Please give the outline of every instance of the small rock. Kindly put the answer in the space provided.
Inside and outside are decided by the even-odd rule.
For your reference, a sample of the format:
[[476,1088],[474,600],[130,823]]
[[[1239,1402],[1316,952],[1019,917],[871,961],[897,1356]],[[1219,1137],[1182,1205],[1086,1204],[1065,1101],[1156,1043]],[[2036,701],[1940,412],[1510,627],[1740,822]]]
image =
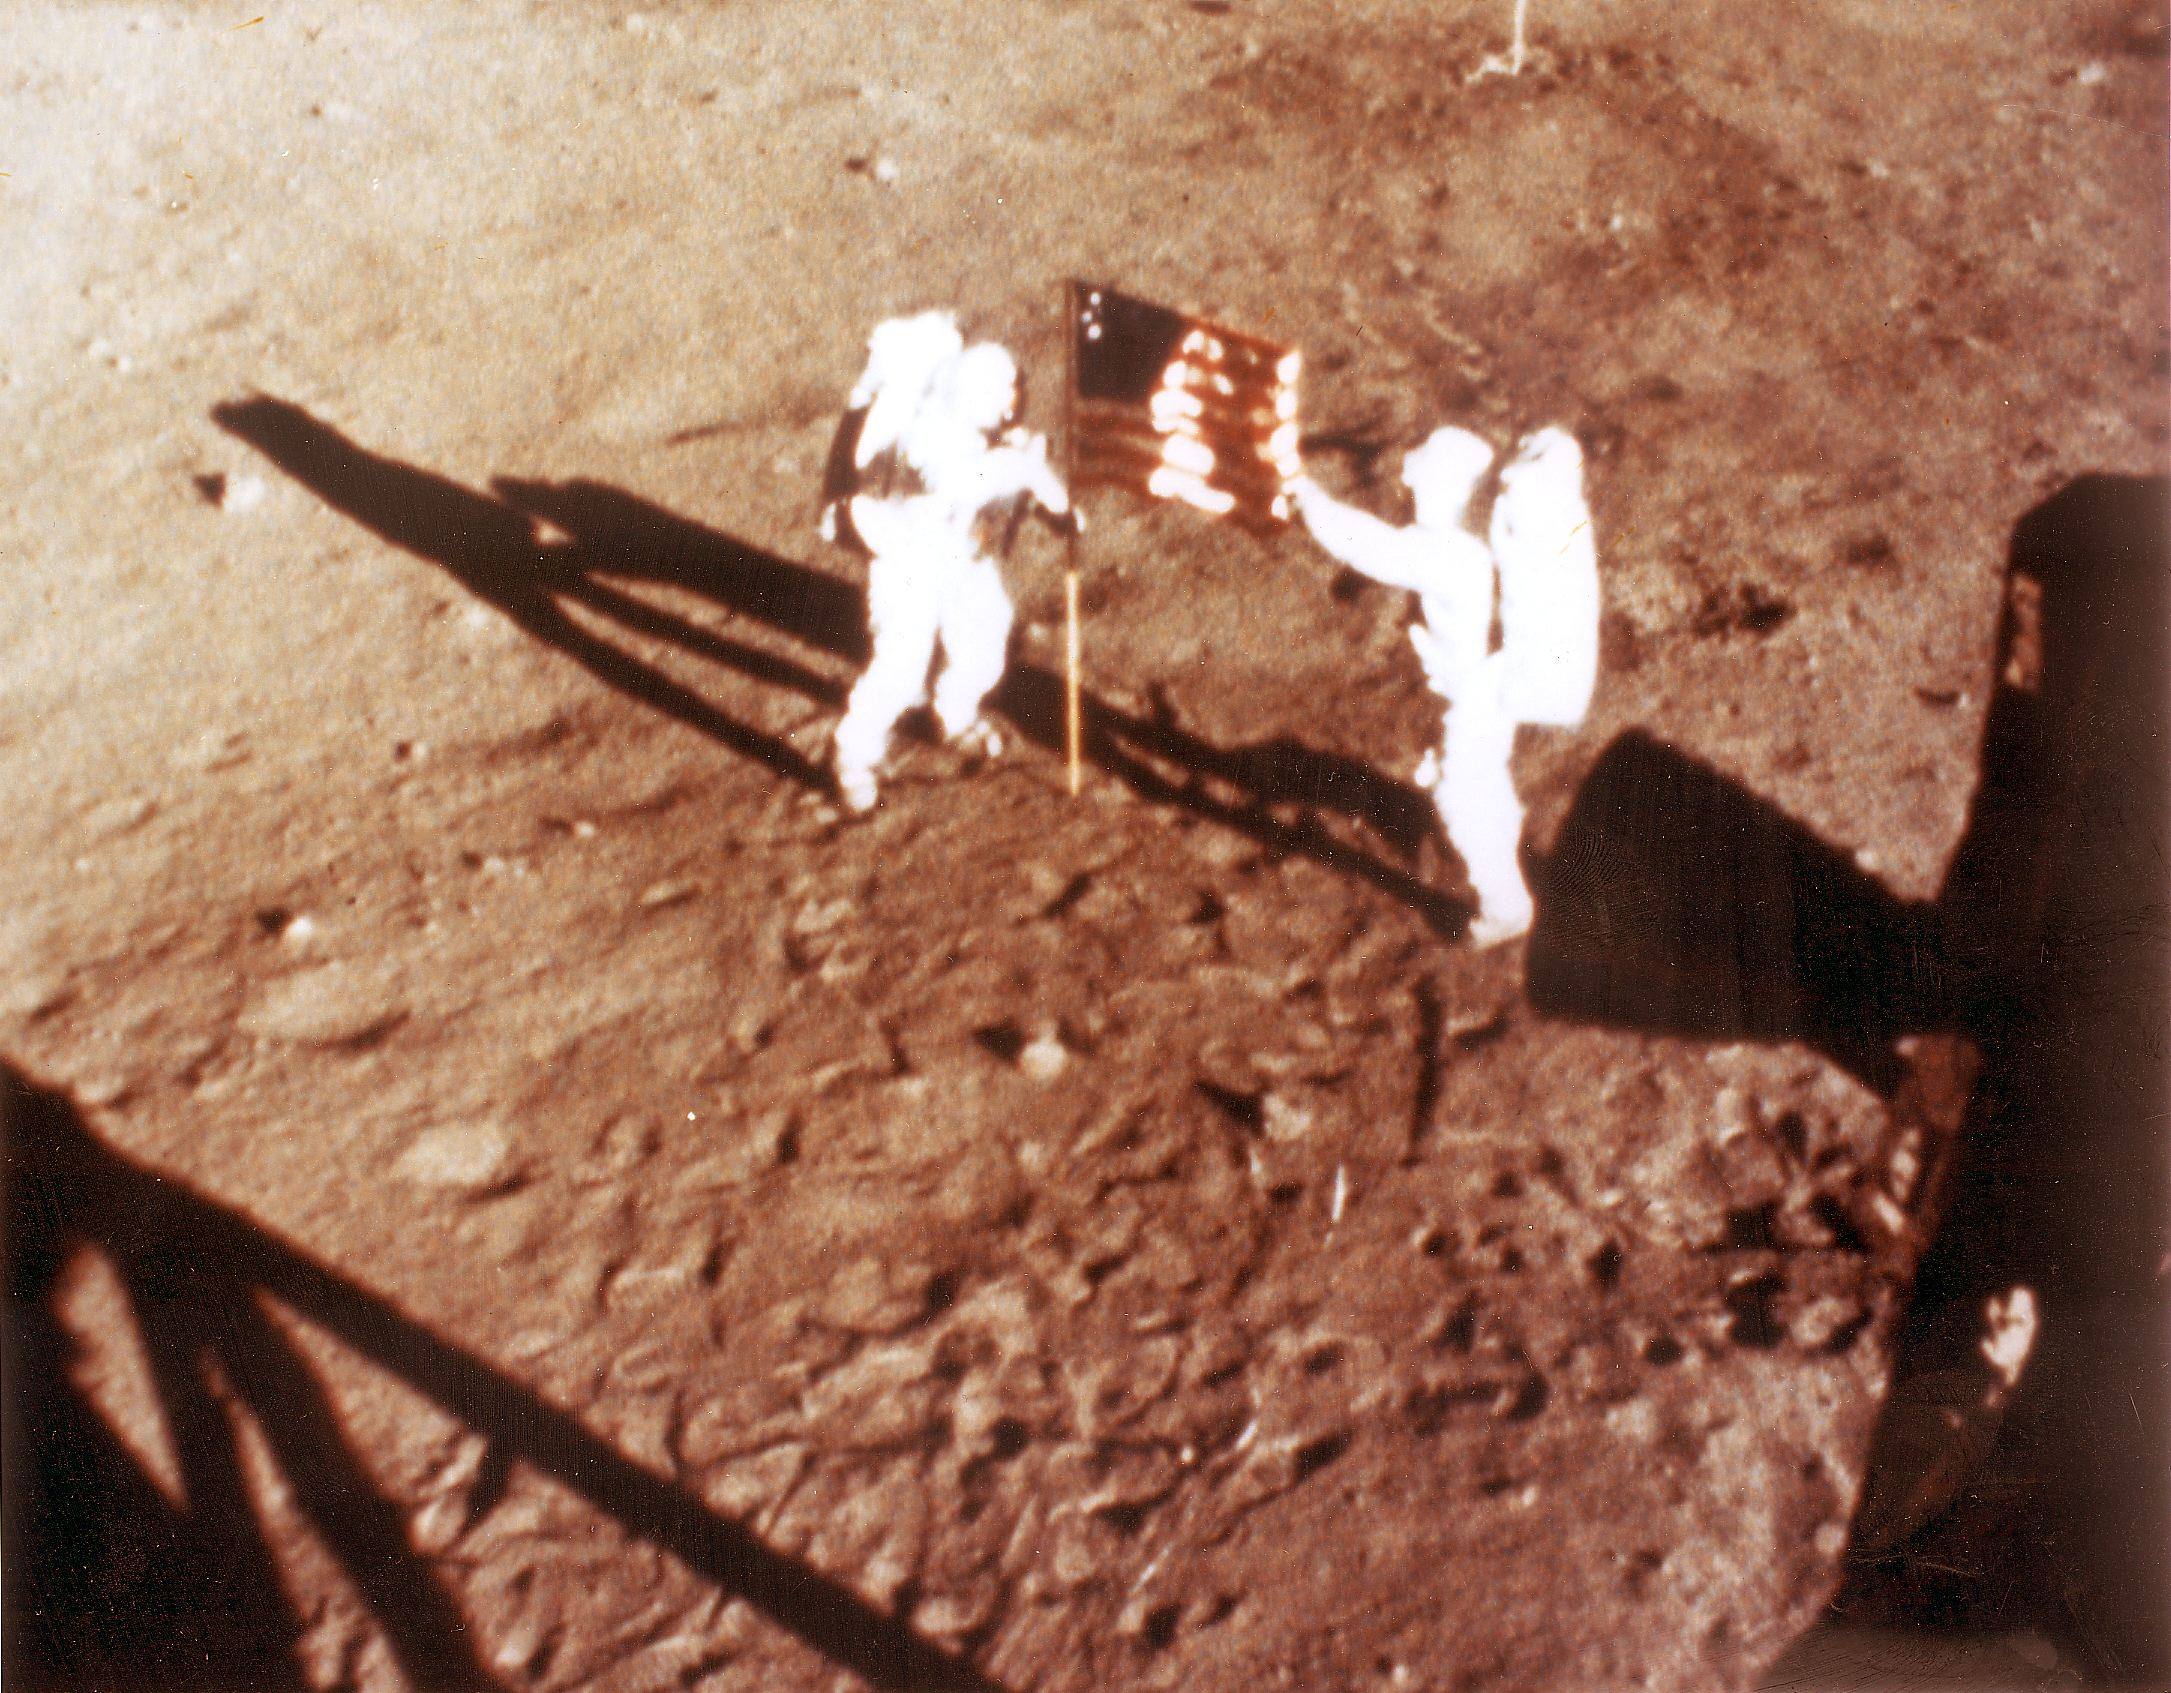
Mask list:
[[1016,1061],[1021,1072],[1036,1082],[1050,1082],[1063,1072],[1069,1060],[1068,1050],[1054,1031],[1046,1031],[1022,1048]]
[[1833,1345],[1840,1335],[1857,1326],[1867,1314],[1859,1299],[1826,1293],[1811,1301],[1795,1314],[1789,1328],[1792,1341],[1807,1351],[1822,1351]]
[[223,512],[234,514],[245,513],[261,505],[268,496],[268,485],[262,478],[254,475],[230,476],[222,472],[199,477],[197,485],[207,500]]
[[448,1493],[428,1502],[409,1522],[409,1540],[414,1549],[425,1556],[436,1557],[448,1552],[466,1525],[466,1500],[461,1496]]
[[899,1331],[926,1310],[929,1273],[924,1265],[899,1265],[872,1254],[855,1260],[839,1269],[815,1308],[820,1320],[839,1328],[863,1334],[887,1334]]
[[470,635],[479,636],[501,635],[507,633],[511,627],[504,617],[489,606],[478,601],[469,604],[460,615],[459,622],[462,629]]
[[303,1044],[335,1045],[360,1040],[388,1029],[406,1014],[389,973],[336,961],[293,972],[270,981],[243,1010],[236,1025],[242,1034]]
[[691,879],[680,878],[660,881],[651,885],[642,891],[637,900],[638,908],[645,910],[655,910],[686,903],[698,897],[702,890],[701,883]]
[[812,900],[796,914],[791,925],[792,933],[804,937],[825,934],[841,925],[854,916],[857,910],[857,902],[849,896],[841,896],[830,901]]
[[58,1007],[67,996],[66,978],[58,971],[17,973],[13,970],[0,973],[0,1017],[36,1015]]
[[935,1594],[923,1600],[915,1607],[912,1620],[917,1628],[939,1639],[952,1639],[970,1632],[981,1624],[989,1608],[988,1597],[965,1594]]
[[422,1185],[474,1191],[497,1185],[509,1171],[511,1147],[506,1131],[495,1123],[445,1125],[425,1132],[404,1152],[392,1168],[395,1176]]
[[1637,1397],[1610,1408],[1604,1415],[1604,1422],[1609,1431],[1624,1439],[1641,1444],[1648,1444],[1657,1438],[1661,1430],[1660,1420],[1656,1409],[1648,1399]]
[[1262,1128],[1268,1140],[1279,1143],[1287,1143],[1302,1139],[1309,1134],[1315,1123],[1315,1114],[1308,1106],[1279,1094],[1269,1092],[1262,1100]]

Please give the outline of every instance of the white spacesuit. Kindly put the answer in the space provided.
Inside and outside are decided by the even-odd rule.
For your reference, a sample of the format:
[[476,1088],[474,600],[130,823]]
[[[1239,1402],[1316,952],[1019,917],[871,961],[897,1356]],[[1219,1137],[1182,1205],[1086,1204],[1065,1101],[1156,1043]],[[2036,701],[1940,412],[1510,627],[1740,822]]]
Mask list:
[[[1595,683],[1599,602],[1595,547],[1582,482],[1582,454],[1572,436],[1555,427],[1530,436],[1501,474],[1487,545],[1467,524],[1471,496],[1494,460],[1491,447],[1468,431],[1444,427],[1405,457],[1402,476],[1414,495],[1416,522],[1401,529],[1332,499],[1307,477],[1291,488],[1308,529],[1330,555],[1370,578],[1418,593],[1422,618],[1409,634],[1431,685],[1447,704],[1442,747],[1421,762],[1415,778],[1431,789],[1449,842],[1462,858],[1479,904],[1469,934],[1482,947],[1515,938],[1529,929],[1535,911],[1517,858],[1524,813],[1509,770],[1515,730],[1520,722],[1570,727],[1581,721]],[[1498,569],[1501,647],[1490,651]]]
[[[1017,406],[1017,370],[1009,353],[993,343],[966,347],[947,313],[927,313],[882,324],[870,340],[870,361],[850,404],[864,415],[852,457],[858,490],[842,501],[852,529],[868,552],[868,613],[872,653],[833,737],[839,793],[854,811],[870,810],[877,798],[876,774],[898,717],[925,699],[928,674],[938,641],[945,659],[932,703],[945,733],[992,756],[1001,743],[980,715],[983,700],[1003,675],[1013,614],[996,565],[984,551],[977,527],[990,510],[1028,495],[1054,515],[1069,513],[1068,494],[1048,464],[1044,440],[1007,425]],[[824,516],[824,534],[836,533],[835,507]]]

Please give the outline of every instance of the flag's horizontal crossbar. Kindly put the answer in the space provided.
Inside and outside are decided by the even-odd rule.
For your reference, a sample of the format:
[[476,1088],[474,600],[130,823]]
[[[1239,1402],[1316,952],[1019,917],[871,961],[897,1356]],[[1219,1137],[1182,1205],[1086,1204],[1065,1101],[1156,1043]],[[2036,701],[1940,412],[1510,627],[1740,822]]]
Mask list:
[[1292,349],[1251,332],[1236,329],[1198,315],[1156,305],[1109,286],[1074,279],[1069,283],[1072,316],[1081,323],[1093,321],[1103,310],[1134,313],[1214,337],[1231,350],[1272,363],[1290,353]]
[[1294,350],[1201,324],[1193,324],[1177,344],[1175,357],[1208,369],[1220,369],[1241,380],[1295,382],[1301,368],[1301,356]]

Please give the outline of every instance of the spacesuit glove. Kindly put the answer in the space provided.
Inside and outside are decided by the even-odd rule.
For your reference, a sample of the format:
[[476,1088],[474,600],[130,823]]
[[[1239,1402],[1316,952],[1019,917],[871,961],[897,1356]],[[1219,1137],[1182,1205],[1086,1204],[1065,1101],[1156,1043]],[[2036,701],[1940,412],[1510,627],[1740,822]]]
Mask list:
[[1435,633],[1425,624],[1414,624],[1408,632],[1410,642],[1418,657],[1433,690],[1445,697],[1453,697],[1456,679],[1446,648]]
[[1064,485],[1046,465],[1043,457],[1036,475],[1032,479],[1031,491],[1036,501],[1051,514],[1058,517],[1072,516],[1072,502]]

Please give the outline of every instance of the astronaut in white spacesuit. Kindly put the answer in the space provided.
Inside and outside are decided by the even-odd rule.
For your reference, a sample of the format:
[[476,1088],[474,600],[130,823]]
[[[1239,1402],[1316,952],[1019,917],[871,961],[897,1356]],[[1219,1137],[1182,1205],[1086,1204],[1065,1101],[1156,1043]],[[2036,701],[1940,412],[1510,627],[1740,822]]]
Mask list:
[[[1567,431],[1551,427],[1528,437],[1501,473],[1487,543],[1469,527],[1469,502],[1495,457],[1489,444],[1466,430],[1444,427],[1404,458],[1403,478],[1414,496],[1416,522],[1401,529],[1334,500],[1306,476],[1291,485],[1299,510],[1314,537],[1333,557],[1374,580],[1418,593],[1421,619],[1409,633],[1431,686],[1447,705],[1442,746],[1422,760],[1414,779],[1431,790],[1449,842],[1462,858],[1479,904],[1469,934],[1482,947],[1527,933],[1535,909],[1517,857],[1524,815],[1509,766],[1516,726],[1525,723],[1570,727],[1582,721],[1596,680],[1599,600],[1595,544],[1584,491],[1582,452]],[[1492,650],[1496,573],[1501,644]]]
[[897,718],[926,699],[929,668],[939,641],[944,662],[934,690],[933,707],[946,735],[990,757],[1000,753],[1000,739],[981,716],[982,702],[1004,673],[1013,609],[982,531],[1029,499],[1057,517],[1071,513],[1067,491],[1049,466],[1045,440],[1011,425],[1018,405],[1018,370],[1009,352],[989,342],[966,347],[949,313],[931,312],[883,323],[870,338],[869,364],[849,402],[860,419],[846,482],[823,514],[823,533],[833,539],[845,526],[868,553],[868,614],[872,653],[833,736],[838,792],[853,811],[866,812],[877,802],[877,774]]

